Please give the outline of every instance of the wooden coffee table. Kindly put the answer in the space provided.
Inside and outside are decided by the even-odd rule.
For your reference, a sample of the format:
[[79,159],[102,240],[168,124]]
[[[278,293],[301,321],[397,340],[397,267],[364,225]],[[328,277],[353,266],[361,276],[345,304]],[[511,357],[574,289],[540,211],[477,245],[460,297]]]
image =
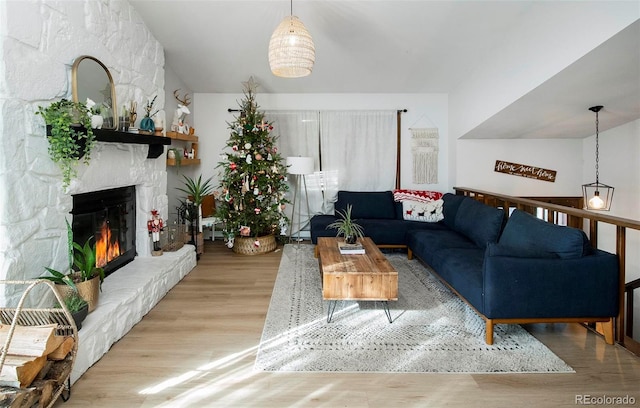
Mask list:
[[331,322],[337,300],[379,301],[383,303],[385,314],[391,324],[392,320],[387,301],[398,301],[398,273],[380,251],[370,238],[366,237],[359,240],[365,248],[365,254],[351,255],[342,255],[338,248],[338,241],[343,238],[335,238],[319,237],[317,241],[316,252],[319,262],[319,266],[322,282],[322,290],[323,300],[330,300],[327,322]]

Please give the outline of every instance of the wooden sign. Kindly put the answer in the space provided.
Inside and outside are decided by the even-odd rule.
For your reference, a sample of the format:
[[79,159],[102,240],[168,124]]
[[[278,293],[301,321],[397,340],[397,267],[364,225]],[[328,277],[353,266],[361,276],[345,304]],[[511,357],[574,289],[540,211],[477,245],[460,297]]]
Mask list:
[[556,170],[550,170],[528,165],[496,160],[494,171],[507,174],[528,178],[551,182],[555,182],[556,176]]

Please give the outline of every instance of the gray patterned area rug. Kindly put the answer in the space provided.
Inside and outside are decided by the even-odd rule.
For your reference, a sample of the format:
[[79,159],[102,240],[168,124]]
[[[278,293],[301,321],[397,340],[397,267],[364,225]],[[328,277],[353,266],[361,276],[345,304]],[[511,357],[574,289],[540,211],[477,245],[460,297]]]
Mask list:
[[384,372],[475,373],[571,373],[575,371],[519,325],[496,325],[494,345],[490,346],[484,342],[484,321],[436,278],[417,260],[409,261],[404,253],[386,253],[387,258],[399,272],[399,300],[389,303],[393,324],[387,320],[381,303],[348,301],[338,302],[332,321],[327,323],[328,301],[322,301],[320,277],[317,260],[313,255],[314,245],[285,245],[254,368],[260,371]]

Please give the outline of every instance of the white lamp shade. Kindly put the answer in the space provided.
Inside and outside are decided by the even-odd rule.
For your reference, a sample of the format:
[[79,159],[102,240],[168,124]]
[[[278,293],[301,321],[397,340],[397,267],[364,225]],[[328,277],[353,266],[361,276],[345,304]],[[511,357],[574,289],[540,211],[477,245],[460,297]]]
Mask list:
[[291,78],[297,78],[307,76],[311,74],[315,60],[315,47],[311,36],[302,22],[295,16],[287,16],[283,20],[277,27],[273,33],[269,45],[269,62],[272,73],[278,77]]
[[300,175],[312,174],[314,171],[314,161],[312,157],[287,157],[286,162],[289,174]]

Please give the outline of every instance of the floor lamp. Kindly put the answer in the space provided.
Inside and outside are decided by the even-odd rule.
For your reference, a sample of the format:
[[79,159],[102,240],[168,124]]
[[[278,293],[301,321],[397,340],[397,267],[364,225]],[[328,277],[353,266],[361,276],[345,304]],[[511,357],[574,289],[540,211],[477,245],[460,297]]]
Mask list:
[[299,242],[303,240],[300,237],[300,230],[302,229],[300,212],[301,201],[301,197],[298,196],[301,194],[301,180],[304,185],[305,199],[306,197],[307,215],[309,216],[310,212],[305,175],[314,173],[314,161],[312,157],[287,157],[286,162],[288,173],[296,176],[296,181],[293,200],[293,207],[291,215],[291,219],[292,221],[289,233],[289,240],[291,243],[291,239],[293,227],[293,219],[295,215],[296,205],[298,209],[298,224],[297,241]]

